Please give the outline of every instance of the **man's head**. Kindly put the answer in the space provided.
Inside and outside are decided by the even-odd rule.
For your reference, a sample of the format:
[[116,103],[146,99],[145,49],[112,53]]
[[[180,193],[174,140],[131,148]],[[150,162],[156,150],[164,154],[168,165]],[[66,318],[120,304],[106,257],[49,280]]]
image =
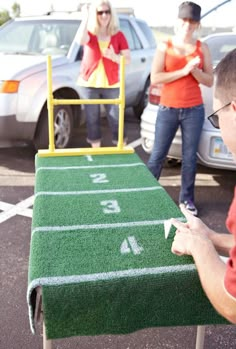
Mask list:
[[217,66],[215,71],[216,77],[216,82],[214,90],[213,106],[214,110],[222,109],[217,113],[219,120],[219,126],[221,130],[221,134],[224,141],[227,146],[232,153],[236,156],[236,49],[234,49],[225,56],[220,62]]

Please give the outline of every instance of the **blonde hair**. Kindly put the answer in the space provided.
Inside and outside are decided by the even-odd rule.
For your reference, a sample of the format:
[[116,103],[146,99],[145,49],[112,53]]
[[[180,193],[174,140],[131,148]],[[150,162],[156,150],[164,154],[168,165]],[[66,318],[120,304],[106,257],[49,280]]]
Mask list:
[[97,9],[99,6],[106,5],[109,9],[111,13],[110,16],[110,22],[109,22],[107,30],[109,35],[113,35],[119,31],[119,22],[116,14],[109,0],[94,0],[91,5],[89,9],[89,13],[88,30],[96,36],[99,32],[99,24],[97,14]]

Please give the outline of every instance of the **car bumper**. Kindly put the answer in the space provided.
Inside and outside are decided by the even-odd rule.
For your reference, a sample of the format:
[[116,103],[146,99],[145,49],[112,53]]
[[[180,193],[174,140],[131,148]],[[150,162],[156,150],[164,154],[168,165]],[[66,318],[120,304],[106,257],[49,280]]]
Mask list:
[[[231,153],[227,149],[223,142],[219,132],[216,130],[209,128],[207,120],[203,128],[200,141],[197,155],[198,157],[198,162],[208,167],[232,170],[236,170],[236,164]],[[146,152],[151,153],[154,141],[155,133],[155,124],[158,110],[158,106],[153,105],[149,103],[145,109],[141,117],[140,130],[142,141],[143,148]],[[183,158],[182,157],[182,145],[181,134],[180,130],[178,130],[170,148],[168,155],[168,157],[179,159]]]
[[19,122],[17,121],[15,115],[10,115],[6,116],[0,116],[0,140],[4,142],[26,141],[30,141],[33,139],[35,127],[35,123],[29,122],[31,123]]

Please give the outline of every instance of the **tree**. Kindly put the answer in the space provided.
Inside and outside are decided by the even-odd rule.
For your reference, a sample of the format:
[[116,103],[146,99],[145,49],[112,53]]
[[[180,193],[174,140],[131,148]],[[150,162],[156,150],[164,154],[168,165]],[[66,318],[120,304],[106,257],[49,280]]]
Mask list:
[[21,10],[20,6],[21,5],[15,2],[12,7],[13,18],[14,17],[19,17],[20,15]]
[[4,23],[10,19],[11,19],[11,18],[8,11],[6,10],[4,10],[0,12],[0,25],[4,24]]

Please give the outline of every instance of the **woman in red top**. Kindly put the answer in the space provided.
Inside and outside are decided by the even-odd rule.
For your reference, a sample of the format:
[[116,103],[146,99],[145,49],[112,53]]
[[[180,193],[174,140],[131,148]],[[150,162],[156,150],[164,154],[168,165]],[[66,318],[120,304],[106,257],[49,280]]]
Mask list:
[[[96,0],[89,8],[87,4],[82,8],[83,18],[77,34],[77,42],[84,46],[84,50],[79,79],[78,81],[80,96],[84,99],[111,99],[118,98],[119,94],[119,69],[120,55],[124,55],[126,64],[130,63],[130,53],[127,41],[123,33],[118,28],[118,22],[111,4],[109,0]],[[100,109],[100,105],[94,105],[90,104],[85,106],[87,130],[87,141],[94,147],[101,147]],[[119,114],[117,105],[105,105],[108,119],[112,134],[112,142],[117,145],[118,137],[118,124]]]
[[182,136],[182,163],[181,190],[179,196],[179,203],[182,204],[195,215],[197,215],[197,210],[194,203],[194,187],[196,171],[197,151],[204,118],[204,108],[199,83],[211,87],[213,82],[213,77],[211,59],[207,45],[196,39],[194,33],[199,28],[200,22],[201,7],[193,2],[185,2],[180,5],[175,37],[165,42],[159,44],[152,64],[151,79],[151,84],[163,84],[160,103],[156,122],[154,147],[148,162],[148,167],[154,176],[159,179],[164,161],[168,152],[173,139],[178,128],[180,125]]
[[[202,286],[211,303],[219,313],[231,322],[236,324],[236,187],[233,200],[228,213],[226,224],[228,229],[231,234],[220,234],[207,227],[199,218],[194,217],[185,208],[181,208],[188,222],[184,223],[172,218],[172,224],[177,228],[175,237],[172,246],[172,252],[179,255],[187,254],[193,257],[196,265]],[[226,55],[216,67],[216,82],[213,102],[213,106],[216,111],[208,117],[213,126],[221,129],[221,135],[226,145],[233,155],[236,161],[236,60],[236,48]],[[218,253],[223,256],[229,256],[227,263],[223,262]]]

